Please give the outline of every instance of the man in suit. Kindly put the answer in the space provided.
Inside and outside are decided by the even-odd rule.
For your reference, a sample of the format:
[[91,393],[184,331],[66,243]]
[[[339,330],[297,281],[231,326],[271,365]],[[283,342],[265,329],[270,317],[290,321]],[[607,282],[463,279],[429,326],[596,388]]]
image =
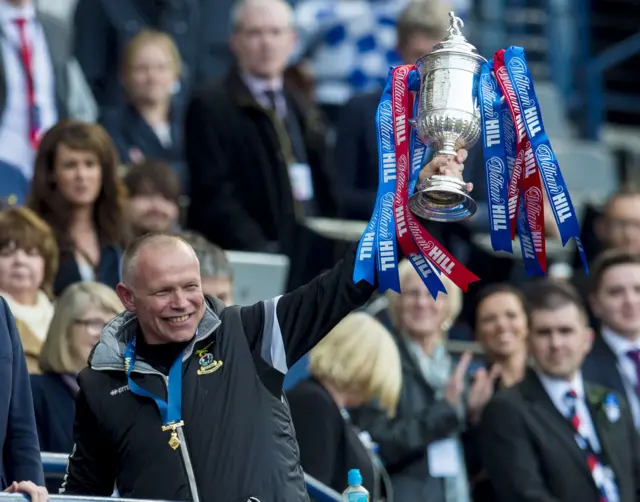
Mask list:
[[43,487],[44,479],[40,455],[30,384],[24,355],[14,319],[5,300],[0,296],[0,383],[0,456],[0,490],[11,493],[28,493],[32,502],[43,502],[47,500],[47,490]]
[[191,200],[186,226],[199,232],[224,249],[283,253],[291,258],[291,287],[302,284],[327,267],[333,259],[332,245],[307,228],[307,218],[316,216],[332,217],[337,215],[333,170],[324,160],[325,128],[315,107],[289,89],[283,77],[295,40],[291,7],[283,0],[246,0],[239,3],[232,15],[233,32],[231,44],[238,63],[222,81],[206,87],[196,93],[188,106],[185,125],[185,146],[191,184],[190,194]]
[[537,283],[529,290],[530,314],[529,352],[535,363],[521,383],[496,395],[484,411],[481,424],[482,449],[485,464],[499,502],[640,502],[640,439],[635,429],[627,402],[612,391],[583,381],[580,367],[592,344],[593,333],[587,324],[587,314],[576,291],[567,284],[546,279]]
[[70,41],[63,24],[54,18],[37,12],[33,0],[0,0],[0,92],[0,159],[20,168],[25,177],[30,180],[33,172],[33,163],[40,136],[60,119],[69,116],[90,120],[95,117],[94,103],[79,68],[71,56]]
[[612,389],[626,397],[633,415],[636,428],[640,429],[640,392],[638,375],[640,371],[640,253],[614,249],[605,252],[597,258],[590,272],[589,281],[589,297],[591,309],[601,326],[593,347],[585,361],[582,370],[585,379]]

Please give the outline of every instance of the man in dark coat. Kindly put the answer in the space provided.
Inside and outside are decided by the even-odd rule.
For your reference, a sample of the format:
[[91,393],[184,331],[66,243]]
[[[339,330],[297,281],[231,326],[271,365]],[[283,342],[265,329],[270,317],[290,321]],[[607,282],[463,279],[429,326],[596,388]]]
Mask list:
[[286,86],[283,75],[294,44],[291,7],[282,0],[274,0],[267,2],[243,2],[232,17],[233,33],[231,44],[238,62],[222,81],[201,89],[196,93],[188,106],[185,127],[185,147],[191,182],[190,194],[191,198],[187,226],[201,233],[224,249],[283,253],[291,258],[291,288],[306,282],[322,270],[330,267],[334,259],[332,244],[308,228],[307,219],[313,217],[333,217],[338,215],[333,171],[325,162],[325,128],[316,108]]

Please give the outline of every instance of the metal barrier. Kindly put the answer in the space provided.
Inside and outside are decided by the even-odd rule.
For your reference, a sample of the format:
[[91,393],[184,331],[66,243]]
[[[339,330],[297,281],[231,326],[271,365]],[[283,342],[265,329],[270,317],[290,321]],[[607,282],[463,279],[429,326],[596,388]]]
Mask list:
[[[341,498],[340,494],[328,487],[311,476],[305,474],[305,479],[308,492],[312,500],[319,502],[340,502]],[[49,477],[62,477],[66,471],[66,466],[68,455],[55,453],[43,452],[41,454],[42,462],[45,474]],[[50,498],[52,501],[69,502],[75,501],[98,502],[102,501],[115,502],[127,502],[131,499],[110,498],[78,497],[52,495]],[[0,494],[0,500],[4,497],[10,497],[19,500],[28,500],[25,496],[21,495]]]

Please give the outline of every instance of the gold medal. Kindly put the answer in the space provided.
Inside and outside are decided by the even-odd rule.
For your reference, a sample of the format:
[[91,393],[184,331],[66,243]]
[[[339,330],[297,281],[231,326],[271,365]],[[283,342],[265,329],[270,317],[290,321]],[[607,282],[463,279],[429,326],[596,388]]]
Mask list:
[[162,426],[162,432],[171,431],[170,438],[168,442],[169,446],[174,450],[178,449],[181,443],[181,442],[178,436],[177,429],[185,425],[183,421],[178,421],[180,422],[167,424]]

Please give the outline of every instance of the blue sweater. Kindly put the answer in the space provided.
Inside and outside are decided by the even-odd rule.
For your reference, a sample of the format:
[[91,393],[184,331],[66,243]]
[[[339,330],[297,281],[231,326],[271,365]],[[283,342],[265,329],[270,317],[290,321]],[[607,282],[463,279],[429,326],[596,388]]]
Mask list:
[[4,299],[0,296],[0,447],[2,451],[0,458],[0,490],[4,488],[14,481],[30,480],[39,485],[44,485],[44,477],[36,428],[30,382],[22,347],[12,314]]

